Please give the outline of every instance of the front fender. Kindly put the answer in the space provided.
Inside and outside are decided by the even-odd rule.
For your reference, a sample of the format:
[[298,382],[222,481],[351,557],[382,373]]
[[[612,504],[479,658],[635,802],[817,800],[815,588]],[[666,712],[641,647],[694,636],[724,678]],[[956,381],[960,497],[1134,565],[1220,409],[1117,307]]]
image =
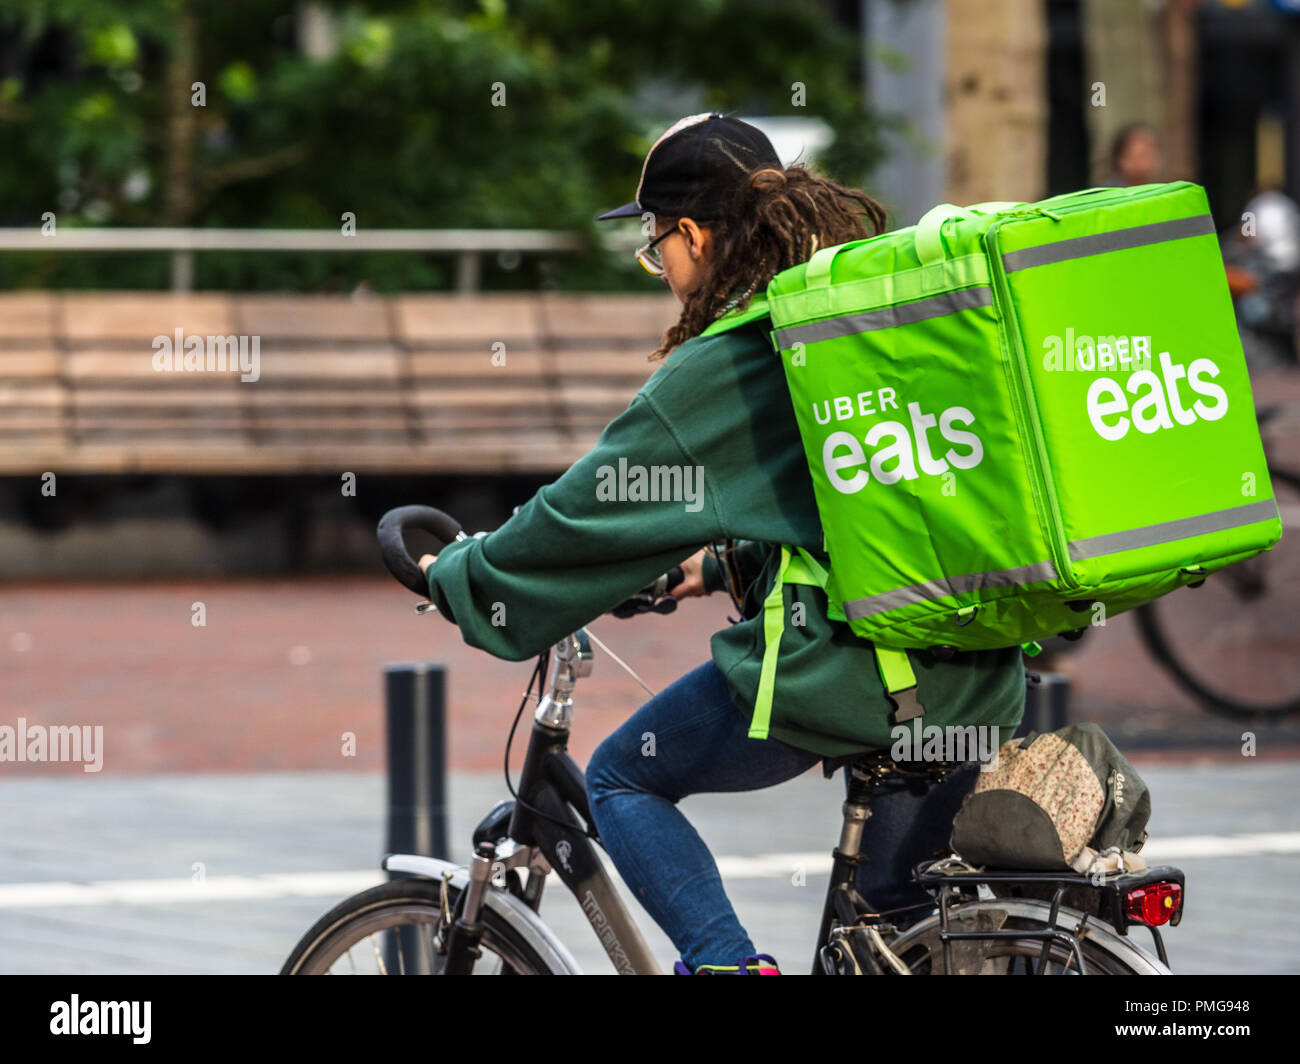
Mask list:
[[[533,910],[509,892],[490,886],[484,896],[484,904],[506,923],[543,961],[551,974],[579,975],[584,973],[575,958]],[[463,867],[441,859],[409,854],[390,854],[383,859],[382,866],[387,871],[400,872],[440,881],[446,873],[451,873],[450,885],[462,891],[468,886],[468,871]]]

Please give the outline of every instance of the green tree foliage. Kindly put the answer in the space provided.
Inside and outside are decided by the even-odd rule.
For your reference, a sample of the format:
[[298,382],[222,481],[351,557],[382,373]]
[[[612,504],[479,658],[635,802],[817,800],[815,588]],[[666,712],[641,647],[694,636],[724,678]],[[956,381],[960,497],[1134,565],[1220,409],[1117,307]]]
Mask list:
[[[278,0],[0,0],[0,222],[10,226],[37,226],[44,211],[55,211],[59,225],[285,227],[339,227],[344,211],[355,214],[357,227],[515,227],[595,230],[594,214],[631,197],[644,153],[664,126],[692,110],[818,117],[830,125],[836,139],[823,158],[833,176],[858,185],[878,159],[877,125],[861,106],[859,40],[819,3],[701,0],[682,5],[645,4],[643,0],[446,0],[290,5]],[[450,283],[450,262],[417,255],[198,255],[200,287],[313,289],[350,286],[363,278],[378,289],[440,287]],[[0,258],[0,284],[140,287],[165,284],[166,256],[73,256],[44,253]],[[644,287],[644,276],[593,253],[504,269],[489,260],[486,286]],[[324,39],[305,32],[310,8],[326,11]],[[792,104],[795,82],[803,84],[804,106]],[[192,105],[196,81],[203,84],[204,106]]]

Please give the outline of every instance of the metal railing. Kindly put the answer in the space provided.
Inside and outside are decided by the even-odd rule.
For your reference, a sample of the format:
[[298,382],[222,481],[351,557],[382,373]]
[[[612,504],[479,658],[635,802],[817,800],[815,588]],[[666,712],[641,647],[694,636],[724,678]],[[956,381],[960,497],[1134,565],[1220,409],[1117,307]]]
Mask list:
[[[92,251],[115,252],[158,251],[171,252],[171,289],[180,293],[193,289],[193,256],[195,252],[221,251],[320,252],[425,252],[454,254],[457,258],[456,291],[463,293],[478,291],[483,254],[522,254],[576,253],[589,247],[588,238],[580,232],[514,229],[409,229],[359,230],[351,234],[333,230],[166,228],[62,228],[47,234],[39,228],[0,228],[0,251]],[[609,253],[630,252],[644,242],[636,231],[626,230],[599,234],[600,247]]]

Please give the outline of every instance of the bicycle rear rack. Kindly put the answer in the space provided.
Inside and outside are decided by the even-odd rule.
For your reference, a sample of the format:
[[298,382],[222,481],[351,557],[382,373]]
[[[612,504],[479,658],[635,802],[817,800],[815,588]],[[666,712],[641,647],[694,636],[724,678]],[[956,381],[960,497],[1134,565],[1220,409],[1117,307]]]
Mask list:
[[[937,893],[944,974],[954,972],[952,946],[955,941],[1043,940],[1036,974],[1044,974],[1053,941],[1069,948],[1077,974],[1088,974],[1079,943],[1092,917],[1110,922],[1118,934],[1126,936],[1132,923],[1124,912],[1124,895],[1148,883],[1163,881],[1184,885],[1184,874],[1176,868],[1161,866],[1133,873],[1109,873],[1101,883],[1078,873],[995,871],[934,871],[941,861],[929,861],[916,866],[915,879],[923,887]],[[953,930],[950,906],[954,898],[970,891],[984,884],[997,894],[996,886],[1014,888],[1020,896],[1041,897],[1051,890],[1048,926],[1039,930]],[[1056,925],[1066,895],[1084,900],[1079,907],[1083,918],[1072,931]],[[1161,964],[1169,963],[1158,927],[1149,926]],[[1181,905],[1169,924],[1176,925],[1181,919]],[[1065,964],[1060,974],[1068,973],[1071,965]]]

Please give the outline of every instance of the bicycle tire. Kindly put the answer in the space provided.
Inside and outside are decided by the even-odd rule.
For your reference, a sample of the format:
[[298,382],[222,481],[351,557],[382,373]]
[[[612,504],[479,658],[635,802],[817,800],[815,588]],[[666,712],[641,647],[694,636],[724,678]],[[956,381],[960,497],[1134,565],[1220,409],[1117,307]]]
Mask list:
[[[417,923],[396,923],[397,927],[429,926],[436,927],[441,914],[441,882],[413,877],[399,879],[367,890],[346,899],[321,917],[296,945],[281,970],[281,975],[330,974],[328,969],[365,939],[390,928],[377,925],[392,917],[418,918]],[[485,906],[480,917],[483,927],[482,948],[501,960],[501,970],[491,974],[552,974],[539,954],[494,911]],[[448,898],[453,908],[460,892],[459,888],[448,885]],[[382,971],[376,974],[416,974],[401,970],[394,972]]]
[[1220,716],[1236,721],[1246,722],[1281,718],[1300,712],[1300,697],[1273,703],[1247,703],[1235,700],[1207,687],[1185,667],[1171,648],[1161,627],[1154,604],[1146,604],[1135,611],[1139,632],[1148,651],[1167,671],[1176,682],[1200,702],[1205,709]]
[[[1232,692],[1213,689],[1185,664],[1162,625],[1157,602],[1151,602],[1134,610],[1140,635],[1149,653],[1183,689],[1194,697],[1209,711],[1233,721],[1243,722],[1279,719],[1300,712],[1300,690],[1294,696],[1271,701],[1249,701],[1234,696]],[[1300,494],[1300,477],[1284,470],[1270,468],[1270,477],[1275,483],[1280,482]]]
[[[1120,936],[1110,927],[1090,918],[1079,944],[1087,975],[1172,975],[1168,967],[1142,950],[1127,936]],[[1040,930],[1049,926],[1049,904],[1038,900],[1001,898],[969,902],[952,908],[949,920],[964,923],[977,919],[980,914],[1006,912],[1006,919],[998,927],[1003,930]],[[940,917],[936,914],[913,925],[891,942],[890,946],[915,974],[931,974],[944,971],[939,935]],[[990,940],[986,950],[982,944],[981,971],[968,974],[1028,974],[1035,969],[1042,950],[1042,940],[1026,939]],[[1052,942],[1047,960],[1069,974],[1077,974],[1070,952],[1062,943]],[[1056,926],[1070,932],[1084,919],[1083,913],[1062,906],[1058,911]],[[1018,958],[1027,960],[1024,972],[987,970],[999,966],[989,962],[1006,961],[1011,969]]]

